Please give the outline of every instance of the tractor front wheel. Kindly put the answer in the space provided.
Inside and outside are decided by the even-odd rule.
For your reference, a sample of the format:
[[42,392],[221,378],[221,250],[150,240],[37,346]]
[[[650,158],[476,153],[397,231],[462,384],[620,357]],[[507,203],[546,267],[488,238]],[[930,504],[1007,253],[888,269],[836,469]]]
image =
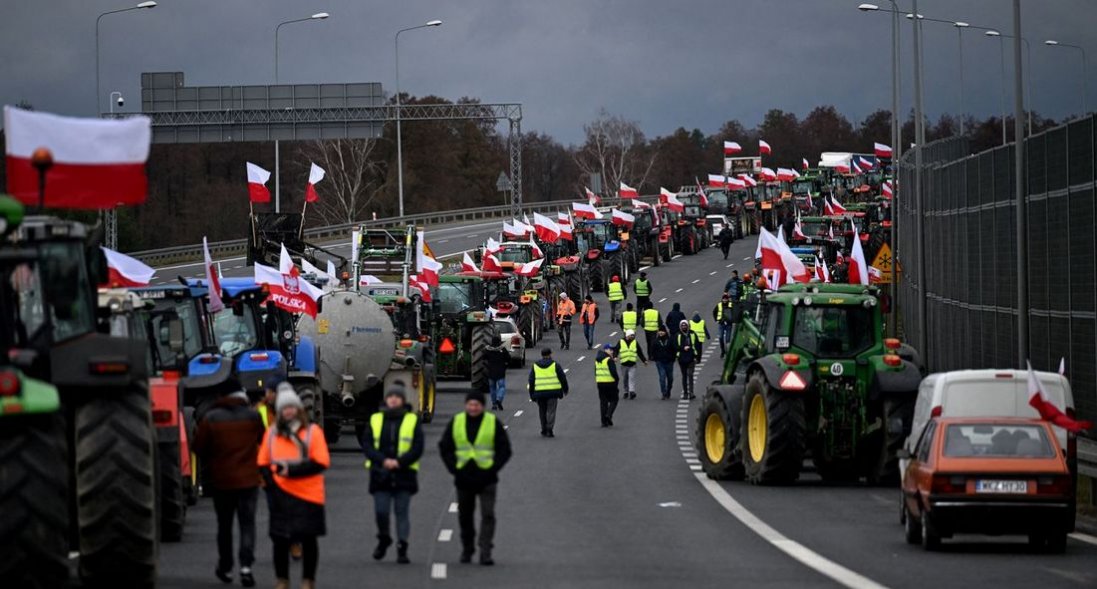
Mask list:
[[488,387],[486,353],[492,341],[493,329],[488,325],[474,326],[471,338],[470,357],[470,376],[471,388],[477,391],[486,392]]
[[741,411],[742,434],[739,440],[747,479],[754,484],[790,484],[799,477],[805,450],[806,432],[806,411],[802,396],[785,394],[770,387],[763,374],[758,372],[751,375],[747,383]]
[[709,478],[719,480],[742,480],[745,475],[742,457],[738,447],[738,429],[732,421],[732,413],[726,405],[725,397],[718,393],[715,387],[710,387],[705,393],[696,422],[696,442],[702,468]]

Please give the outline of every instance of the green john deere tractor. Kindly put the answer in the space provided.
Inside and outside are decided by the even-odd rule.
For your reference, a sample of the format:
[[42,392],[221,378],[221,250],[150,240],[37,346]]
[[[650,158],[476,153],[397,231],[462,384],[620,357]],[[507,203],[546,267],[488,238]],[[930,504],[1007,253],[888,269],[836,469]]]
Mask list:
[[826,481],[850,481],[865,477],[871,484],[898,480],[897,452],[910,430],[914,403],[921,375],[916,352],[896,340],[883,338],[883,321],[875,287],[839,284],[802,284],[785,286],[775,292],[751,294],[738,312],[721,380],[707,387],[696,422],[696,442],[703,469],[710,478],[746,479],[757,484],[788,484],[798,479],[805,457],[810,455],[820,476]]
[[485,286],[481,277],[457,274],[440,276],[435,298],[434,329],[435,363],[438,378],[469,379],[472,390],[487,391],[487,375],[486,352],[495,333],[486,305]]

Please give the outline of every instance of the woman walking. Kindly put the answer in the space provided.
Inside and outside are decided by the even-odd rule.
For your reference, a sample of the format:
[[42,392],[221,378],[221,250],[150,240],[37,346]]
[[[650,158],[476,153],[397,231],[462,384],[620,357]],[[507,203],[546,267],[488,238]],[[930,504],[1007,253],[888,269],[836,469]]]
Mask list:
[[289,589],[290,544],[299,543],[303,551],[302,589],[314,589],[319,554],[317,538],[326,533],[324,504],[325,500],[323,471],[330,467],[330,456],[321,427],[309,423],[307,414],[300,399],[291,385],[284,383],[278,387],[275,405],[277,419],[264,437],[258,456],[258,464],[270,495],[269,534],[273,542],[273,558],[277,580],[275,589]]

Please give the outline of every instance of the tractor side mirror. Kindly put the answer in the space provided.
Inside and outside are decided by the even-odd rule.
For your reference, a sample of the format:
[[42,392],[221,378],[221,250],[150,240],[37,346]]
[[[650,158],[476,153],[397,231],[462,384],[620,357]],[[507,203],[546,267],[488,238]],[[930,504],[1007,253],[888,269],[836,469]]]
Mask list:
[[160,324],[158,337],[160,345],[169,349],[174,353],[179,354],[184,351],[184,330],[182,320],[176,315],[172,314],[163,318]]

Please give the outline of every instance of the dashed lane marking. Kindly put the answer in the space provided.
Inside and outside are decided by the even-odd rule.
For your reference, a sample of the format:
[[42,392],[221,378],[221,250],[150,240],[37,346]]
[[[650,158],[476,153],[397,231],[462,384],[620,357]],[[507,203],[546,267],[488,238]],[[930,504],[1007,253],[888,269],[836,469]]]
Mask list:
[[641,266],[638,271],[641,272],[645,271],[651,268],[651,266]]
[[728,268],[731,268],[736,264],[732,263],[725,266]]
[[447,563],[433,563],[431,569],[431,578],[438,580],[443,580],[447,578]]
[[716,275],[717,273],[717,271],[713,271],[708,274],[711,276]]
[[742,260],[747,261],[748,261],[752,258],[748,257],[746,257]]
[[681,293],[683,290],[683,288],[679,288],[674,292],[679,293]]
[[457,513],[458,511],[458,504],[455,502],[451,502],[449,509],[448,508],[449,513]]
[[566,368],[563,370],[565,374],[569,372],[570,370],[570,368]]
[[1097,545],[1097,537],[1086,534],[1080,532],[1076,532],[1069,535],[1071,537],[1082,542],[1089,543],[1087,544]]
[[515,418],[520,417],[524,412],[524,410],[517,410],[514,415]]
[[699,465],[701,464],[699,460],[695,458],[686,458],[685,461],[689,464],[695,464]]
[[664,296],[664,298],[662,298],[657,302],[661,303],[665,302],[667,300]]
[[447,542],[451,541],[453,534],[453,529],[443,529],[439,531],[438,542]]
[[583,361],[585,359],[585,355],[578,357],[576,361],[579,362]]
[[690,470],[694,472],[700,472],[703,470],[702,469],[701,465],[689,465]]
[[[700,282],[700,279],[696,279],[692,281],[692,284],[696,284]],[[679,290],[681,290],[680,288]]]
[[440,244],[444,243],[447,243],[451,240],[447,239],[441,239],[443,240],[439,240],[436,242]]
[[619,332],[615,331],[611,333],[610,332],[609,337],[613,337],[617,335],[617,333]]

